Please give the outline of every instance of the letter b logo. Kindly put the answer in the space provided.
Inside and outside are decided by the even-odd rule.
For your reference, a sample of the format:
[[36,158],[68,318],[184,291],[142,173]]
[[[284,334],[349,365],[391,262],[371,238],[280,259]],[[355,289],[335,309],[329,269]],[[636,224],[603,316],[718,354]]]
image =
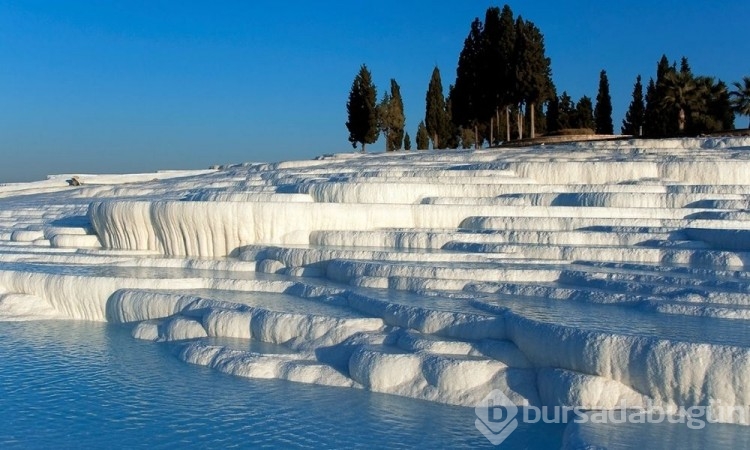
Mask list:
[[517,428],[518,422],[515,418],[518,412],[518,408],[513,403],[502,391],[496,389],[492,391],[476,405],[475,410],[477,417],[475,424],[476,428],[494,445],[499,445]]

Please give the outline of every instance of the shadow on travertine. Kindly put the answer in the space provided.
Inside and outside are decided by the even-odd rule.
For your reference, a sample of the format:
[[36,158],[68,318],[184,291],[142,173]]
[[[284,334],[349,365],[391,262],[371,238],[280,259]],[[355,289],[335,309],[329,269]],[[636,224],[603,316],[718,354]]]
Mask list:
[[[29,206],[29,198],[4,197],[0,220],[0,310],[5,318],[52,316],[123,323],[139,339],[178,343],[180,359],[240,376],[357,388],[470,407],[498,388],[515,404],[614,409],[623,401],[632,407],[655,405],[675,413],[684,407],[718,401],[731,406],[750,405],[749,271],[750,138],[710,138],[651,141],[629,140],[486,150],[328,156],[319,160],[220,167],[209,172],[140,184],[88,185],[42,197],[50,206]],[[264,342],[266,347],[244,348],[227,342],[237,339]],[[720,421],[750,425],[750,417],[726,414]],[[576,430],[577,437],[593,433],[589,428]]]

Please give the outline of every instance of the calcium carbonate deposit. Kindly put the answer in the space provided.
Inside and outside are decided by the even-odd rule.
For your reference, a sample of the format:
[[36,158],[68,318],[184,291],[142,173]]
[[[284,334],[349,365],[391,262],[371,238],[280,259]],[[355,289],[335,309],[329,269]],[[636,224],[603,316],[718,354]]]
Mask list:
[[[718,421],[749,426],[750,396],[750,138],[615,141],[509,149],[329,155],[308,161],[226,166],[214,170],[133,175],[78,175],[80,186],[69,186],[64,175],[40,182],[0,185],[0,314],[3,320],[73,319],[128,324],[135,338],[156,341],[181,341],[180,359],[242,377],[267,378],[362,389],[472,408],[496,388],[518,407],[575,406],[593,410],[654,405],[676,414],[685,408],[715,404],[726,406]],[[278,353],[255,353],[219,344],[212,337],[240,338],[278,344]],[[566,440],[579,443],[596,434],[589,425],[570,427]]]

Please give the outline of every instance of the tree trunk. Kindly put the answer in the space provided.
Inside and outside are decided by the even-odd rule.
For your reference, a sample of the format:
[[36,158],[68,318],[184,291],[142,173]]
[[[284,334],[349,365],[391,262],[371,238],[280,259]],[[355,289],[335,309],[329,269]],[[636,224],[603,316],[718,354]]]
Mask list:
[[500,115],[499,108],[497,108],[496,111],[496,118],[497,130],[498,142],[501,138],[499,137],[503,134],[501,132]]
[[685,112],[683,108],[680,108],[678,115],[678,125],[680,134],[683,134],[684,132],[686,119]]
[[522,105],[520,104],[519,103],[517,117],[518,121],[517,125],[518,129],[518,136],[519,140],[523,139],[523,118]]
[[478,149],[479,147],[478,131],[478,127],[475,123],[474,127],[475,139],[475,149]]
[[510,107],[506,107],[506,139],[509,143],[511,140],[511,133],[510,112]]
[[531,110],[530,113],[531,122],[530,133],[530,138],[534,139],[535,135],[535,104],[532,102],[530,105]]
[[436,132],[433,136],[433,150],[440,148],[439,146],[438,137],[437,133]]
[[365,142],[362,142],[362,153],[366,153],[365,146],[366,145]]
[[489,145],[491,148],[494,142],[494,119],[495,118],[491,117],[490,124],[490,145]]

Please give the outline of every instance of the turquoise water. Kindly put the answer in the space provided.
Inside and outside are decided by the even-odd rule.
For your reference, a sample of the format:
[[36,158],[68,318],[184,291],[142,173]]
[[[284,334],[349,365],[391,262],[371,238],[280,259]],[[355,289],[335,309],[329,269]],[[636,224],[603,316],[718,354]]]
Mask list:
[[[26,322],[0,324],[0,448],[284,448],[295,447],[318,448],[493,448],[474,427],[474,409],[448,406],[359,390],[321,387],[274,380],[251,380],[229,376],[206,368],[186,364],[173,357],[173,346],[133,340],[125,327],[85,322]],[[531,427],[522,424],[500,448],[559,448],[563,428],[550,425]]]

